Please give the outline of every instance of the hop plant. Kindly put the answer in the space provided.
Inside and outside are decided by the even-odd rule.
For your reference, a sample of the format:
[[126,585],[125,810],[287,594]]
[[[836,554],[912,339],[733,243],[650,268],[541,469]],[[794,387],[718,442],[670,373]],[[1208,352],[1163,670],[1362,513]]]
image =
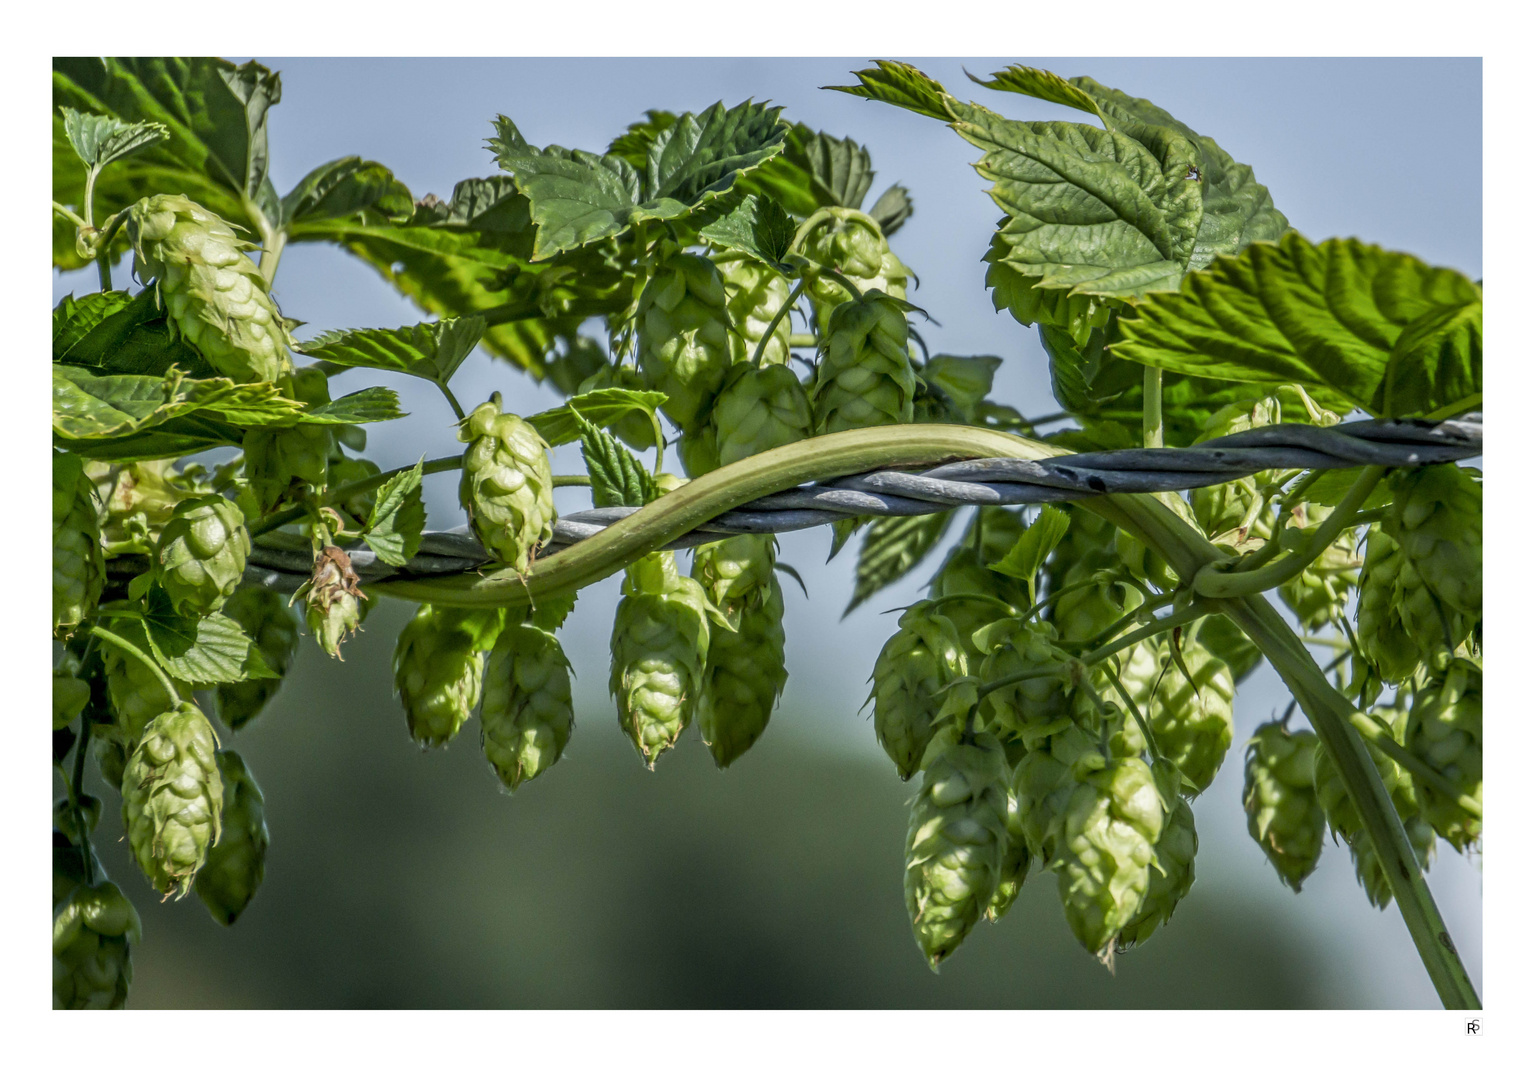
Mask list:
[[1305,878],[1315,870],[1321,855],[1327,822],[1316,792],[1315,771],[1319,742],[1317,736],[1309,731],[1289,732],[1282,721],[1261,724],[1247,745],[1243,798],[1249,832],[1279,874],[1280,879],[1298,893]]
[[787,366],[775,363],[759,368],[740,363],[731,369],[714,404],[708,430],[714,440],[719,464],[724,465],[810,437],[812,426],[810,399],[799,380]]
[[1382,527],[1397,543],[1427,589],[1440,603],[1476,622],[1482,617],[1482,489],[1469,470],[1449,464],[1393,472],[1388,480],[1393,497]]
[[274,382],[291,368],[286,327],[259,268],[243,253],[254,245],[239,240],[230,224],[183,196],[164,194],[142,199],[127,213],[126,232],[135,252],[135,271],[141,280],[157,279],[158,297],[173,324],[219,374],[241,383]]
[[778,543],[772,535],[743,534],[695,548],[692,576],[702,585],[709,600],[729,618],[733,618],[748,606],[761,600],[775,578],[775,551]]
[[1378,526],[1370,529],[1360,581],[1356,618],[1359,649],[1387,683],[1400,683],[1409,678],[1425,658],[1455,649],[1466,639],[1470,624],[1460,612],[1438,604],[1417,570],[1390,534]]
[[359,579],[346,552],[336,546],[326,546],[317,555],[312,575],[297,595],[306,598],[305,616],[307,624],[325,652],[340,660],[340,645],[357,630],[365,615],[368,599],[358,585]]
[[639,328],[638,352],[639,366],[650,386],[668,395],[662,411],[686,433],[702,424],[731,364],[731,318],[727,308],[726,287],[718,267],[707,258],[683,252],[671,255],[656,268],[640,296],[636,317]]
[[858,300],[839,305],[831,314],[811,394],[816,434],[821,434],[887,424],[908,423],[912,420],[916,377],[907,348],[907,322],[899,301],[873,289]]
[[[1443,671],[1436,673],[1414,697],[1406,731],[1406,743],[1410,750],[1464,795],[1482,802],[1482,669],[1472,661],[1458,657],[1451,660]],[[1411,780],[1424,818],[1440,836],[1462,852],[1480,840],[1481,817],[1414,775]]]
[[[1062,675],[1046,675],[1015,682],[989,695],[984,703],[992,719],[1002,729],[1029,742],[1053,734],[1072,722],[1067,683]],[[1034,669],[1059,663],[1055,652],[1053,627],[1046,622],[1025,623],[1020,619],[1009,619],[989,626],[985,632],[990,649],[981,664],[979,675],[984,684]]]
[[697,580],[680,575],[670,553],[654,553],[629,566],[612,633],[610,689],[618,704],[619,723],[651,770],[659,756],[672,747],[693,716],[702,688],[710,641],[707,597]]
[[558,760],[570,738],[574,724],[569,663],[555,635],[528,624],[510,624],[503,629],[485,665],[481,726],[485,756],[505,787],[514,792],[521,783],[538,777]]
[[1151,696],[1148,722],[1158,750],[1182,772],[1185,785],[1196,794],[1205,790],[1213,780],[1231,744],[1234,732],[1233,707],[1235,689],[1229,668],[1200,644],[1192,635],[1185,636],[1181,646],[1181,655],[1192,682],[1170,657]]
[[141,925],[137,912],[116,885],[99,877],[97,884],[79,884],[54,910],[53,933],[53,1008],[58,1009],[123,1009],[132,980],[131,947],[141,939]]
[[225,604],[224,613],[235,621],[251,638],[266,665],[277,674],[277,678],[253,678],[219,685],[214,691],[218,719],[237,732],[258,715],[280,688],[295,655],[299,639],[298,624],[288,604],[275,591],[253,586],[238,588]]
[[1195,880],[1194,860],[1199,846],[1193,812],[1186,799],[1174,795],[1159,838],[1154,847],[1154,859],[1146,893],[1136,914],[1118,934],[1118,948],[1122,951],[1143,943],[1161,926],[1170,921],[1178,904],[1189,892]]
[[95,496],[95,486],[85,472],[81,458],[73,454],[56,452],[53,456],[53,621],[55,634],[72,629],[96,607],[105,579],[105,568],[101,545]]
[[1074,766],[1077,778],[1066,806],[1053,866],[1068,924],[1081,944],[1095,954],[1106,955],[1139,911],[1148,894],[1155,847],[1163,832],[1164,812],[1152,773],[1144,761],[1136,758],[1107,761],[1089,753]]
[[995,737],[982,733],[965,738],[952,728],[935,737],[923,757],[923,782],[911,809],[906,842],[905,897],[916,940],[933,970],[957,948],[988,907],[998,887],[1007,846],[1008,777],[1004,752]]
[[526,575],[537,548],[551,539],[554,516],[553,481],[547,456],[548,444],[531,425],[515,415],[502,412],[499,392],[473,411],[460,426],[460,440],[469,444],[465,452],[459,496],[477,536],[493,556]]
[[251,548],[242,512],[234,503],[218,495],[204,495],[179,502],[162,531],[154,555],[157,578],[178,613],[196,618],[218,611],[239,586]]
[[[1262,511],[1261,491],[1275,479],[1272,472],[1261,472],[1227,483],[1195,488],[1191,494],[1191,505],[1196,521],[1216,543],[1238,546],[1251,537],[1267,539],[1272,530]],[[1282,415],[1280,400],[1274,396],[1261,399],[1234,402],[1213,413],[1205,422],[1198,442],[1279,423]]]
[[897,633],[886,642],[877,661],[872,675],[875,729],[879,742],[894,763],[902,780],[908,780],[916,771],[929,744],[945,715],[941,688],[967,673],[966,659],[954,626],[930,601],[910,606],[902,615]]
[[787,680],[782,592],[776,578],[770,578],[758,595],[739,612],[737,629],[715,626],[711,628],[703,690],[698,704],[698,721],[701,735],[718,767],[725,768],[751,747],[763,733]]
[[107,557],[128,554],[152,555],[159,533],[176,505],[188,497],[210,493],[195,466],[180,472],[174,466],[174,459],[137,461],[122,466],[88,462],[86,471],[94,480],[101,507],[100,530],[103,551]]
[[1087,642],[1096,638],[1145,600],[1142,593],[1124,580],[1128,573],[1118,552],[1115,527],[1085,511],[1073,508],[1067,534],[1047,561],[1051,620],[1063,641]]
[[[787,300],[790,291],[787,279],[759,261],[738,252],[712,256],[721,275],[727,298],[726,307],[733,332],[731,339],[732,358],[737,363],[751,360],[766,333],[768,325]],[[787,317],[779,321],[763,351],[762,362],[766,365],[785,365],[789,358],[790,321]]]
[[[242,444],[246,476],[258,506],[263,510],[270,510],[283,500],[295,484],[303,484],[317,490],[325,488],[329,480],[330,462],[336,451],[336,436],[332,426],[321,424],[298,424],[287,427],[253,427],[247,429]],[[308,366],[282,376],[278,383],[289,397],[311,406],[327,404],[330,400],[327,376],[316,367]]]
[[[897,299],[906,299],[906,284],[910,271],[892,252],[880,227],[871,217],[853,209],[835,207],[821,210],[809,220],[796,240],[796,248],[818,266],[836,270],[852,281],[861,291],[878,290]],[[827,336],[830,317],[835,308],[851,299],[846,289],[829,276],[815,273],[813,267],[806,277],[822,337]]]
[[266,853],[269,843],[262,792],[240,756],[234,751],[221,750],[214,754],[224,793],[220,836],[208,852],[206,862],[193,879],[195,891],[216,922],[231,927],[249,904],[264,879]]
[[452,739],[480,701],[485,655],[478,647],[477,638],[455,611],[423,604],[399,634],[393,657],[394,684],[404,709],[410,734],[423,748],[444,746]]
[[139,866],[154,887],[163,894],[185,895],[192,883],[192,877],[204,864],[210,847],[219,840],[224,791],[215,757],[216,739],[207,719],[191,701],[185,701],[150,722],[128,760],[123,779],[123,811],[128,840]]

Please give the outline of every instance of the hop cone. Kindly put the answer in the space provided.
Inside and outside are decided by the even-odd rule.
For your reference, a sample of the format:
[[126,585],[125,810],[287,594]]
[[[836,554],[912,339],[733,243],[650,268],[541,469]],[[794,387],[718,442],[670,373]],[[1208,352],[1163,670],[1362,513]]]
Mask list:
[[95,608],[105,580],[105,569],[99,531],[94,485],[85,473],[81,458],[72,454],[56,452],[53,456],[53,620],[55,633],[74,627]]
[[1281,721],[1261,724],[1247,745],[1243,798],[1250,833],[1285,883],[1299,893],[1302,881],[1315,870],[1321,854],[1326,822],[1315,788],[1315,763],[1320,752],[1317,736],[1309,731],[1289,732]]
[[[82,841],[81,824],[87,837],[99,826],[102,810],[101,800],[82,792],[78,797],[77,806],[71,806],[69,798],[62,798],[54,804],[53,813],[54,830],[64,834],[68,840],[77,844]],[[77,820],[77,812],[81,820]]]
[[705,423],[690,432],[684,433],[675,445],[685,472],[690,477],[701,476],[720,467],[719,453],[716,432],[710,424]]
[[444,746],[452,739],[480,701],[485,656],[475,636],[453,609],[438,609],[424,603],[398,636],[393,658],[394,683],[404,708],[410,734],[423,748]]
[[366,614],[368,599],[358,586],[358,577],[345,550],[328,545],[317,555],[314,570],[302,591],[306,599],[305,620],[324,652],[340,660],[340,645],[355,632]]
[[[808,258],[820,266],[835,269],[851,280],[862,291],[877,290],[904,301],[909,270],[892,253],[880,227],[872,218],[856,210],[844,208],[827,208],[797,240],[796,247]],[[835,308],[850,299],[849,292],[830,277],[817,274],[809,273],[809,288],[822,337],[826,336],[831,315]]]
[[[713,260],[720,272],[727,297],[726,306],[732,328],[731,345],[732,359],[738,363],[751,360],[771,321],[787,300],[790,290],[786,279],[757,260],[738,253],[715,255]],[[766,365],[785,365],[789,358],[790,319],[786,317],[780,320],[763,352],[762,362]]]
[[1482,618],[1482,487],[1467,470],[1448,464],[1394,472],[1388,480],[1394,497],[1382,526],[1401,548],[1429,592],[1443,604],[1475,622]]
[[1185,785],[1196,794],[1205,790],[1213,780],[1231,744],[1234,732],[1233,705],[1235,689],[1229,668],[1191,636],[1185,636],[1181,648],[1182,658],[1193,679],[1192,683],[1175,663],[1168,663],[1151,698],[1148,721],[1159,752],[1170,760],[1183,773]]
[[[295,483],[306,484],[317,490],[325,488],[329,478],[330,460],[336,452],[336,433],[330,425],[301,424],[288,427],[254,427],[247,429],[242,443],[246,475],[259,506],[268,511],[280,502]],[[284,376],[279,382],[288,396],[312,406],[327,404],[330,400],[327,377],[315,367],[304,367]]]
[[[1458,792],[1482,802],[1482,671],[1474,662],[1456,657],[1415,696],[1407,727],[1406,743],[1415,755],[1456,786]],[[1423,816],[1436,832],[1462,853],[1480,839],[1481,815],[1474,814],[1446,795],[1413,776],[1417,801]]]
[[1177,905],[1190,891],[1195,879],[1194,860],[1199,846],[1193,812],[1186,799],[1174,795],[1171,810],[1167,813],[1161,834],[1154,847],[1155,859],[1146,894],[1135,916],[1119,933],[1118,946],[1122,950],[1141,944],[1159,927],[1169,922]]
[[731,619],[751,604],[760,601],[775,578],[775,559],[776,539],[770,535],[743,534],[695,548],[692,576],[702,585],[711,602]]
[[505,787],[514,792],[521,783],[536,778],[558,760],[568,742],[574,726],[569,663],[555,635],[531,625],[510,624],[501,633],[486,663],[481,722],[485,755]]
[[1095,762],[1090,755],[1078,763],[1079,781],[1072,789],[1062,822],[1054,868],[1067,921],[1079,942],[1094,953],[1105,954],[1141,908],[1150,888],[1151,866],[1164,824],[1164,811],[1150,768],[1140,758],[1114,760],[1093,769]]
[[1358,585],[1362,560],[1356,552],[1356,538],[1347,530],[1322,555],[1299,574],[1282,584],[1278,590],[1281,599],[1296,616],[1301,626],[1307,630],[1315,631],[1344,619],[1350,589]]
[[997,922],[1006,914],[1016,899],[1032,866],[1033,857],[1027,845],[1017,796],[1010,784],[1007,792],[1006,837],[998,884],[985,913],[989,921]]
[[[1251,537],[1268,538],[1272,533],[1258,506],[1262,488],[1273,480],[1273,472],[1261,472],[1229,483],[1196,488],[1192,491],[1190,500],[1196,521],[1215,542],[1235,546]],[[1281,421],[1281,407],[1278,398],[1268,398],[1235,402],[1217,411],[1206,420],[1199,442],[1277,423]]]
[[1051,619],[1063,641],[1091,641],[1115,624],[1128,612],[1141,604],[1144,598],[1139,590],[1119,580],[1109,580],[1109,574],[1121,578],[1127,571],[1117,551],[1115,528],[1082,510],[1073,510],[1067,536],[1047,560],[1049,591],[1052,598]]
[[1086,761],[1090,767],[1103,761],[1094,741],[1079,727],[1071,726],[1050,737],[1027,752],[1019,762],[1013,775],[1012,788],[1017,798],[1017,814],[1026,845],[1047,867],[1055,863],[1067,807],[1077,784],[1078,765]]
[[208,492],[192,469],[179,473],[174,467],[174,459],[140,461],[118,466],[91,462],[85,469],[94,479],[103,507],[100,523],[102,546],[106,555],[133,554],[152,555],[160,531],[175,506],[186,498]]
[[219,835],[224,791],[215,757],[216,738],[208,721],[194,703],[187,701],[150,721],[127,763],[123,780],[123,810],[129,843],[142,871],[159,892],[185,895]]
[[[1017,512],[1001,508],[981,508],[973,518],[960,540],[949,552],[942,566],[929,584],[929,599],[969,594],[971,598],[947,601],[940,610],[953,622],[970,659],[979,664],[981,657],[972,637],[980,628],[996,620],[1007,611],[996,600],[1022,613],[1032,606],[1026,586],[1017,579],[989,569],[989,565],[1003,559],[1023,533],[1023,524]],[[976,528],[982,529],[978,551]],[[975,597],[991,597],[990,602]]]
[[952,729],[935,738],[924,755],[922,784],[911,809],[906,844],[905,897],[916,940],[933,970],[957,948],[988,907],[999,884],[1008,841],[1006,824],[1008,793],[1006,759],[996,738],[981,732],[965,742]]
[[[1015,682],[989,695],[986,701],[992,720],[1004,730],[1021,737],[1027,743],[1055,733],[1071,723],[1067,685],[1061,676],[1043,676]],[[988,683],[1032,669],[1059,662],[1053,652],[1054,628],[1048,623],[1024,623],[1019,619],[1010,619],[987,630],[988,641],[993,647],[982,662],[979,673],[982,683]]]
[[194,879],[195,890],[216,922],[231,927],[245,909],[262,883],[269,840],[262,792],[240,756],[233,751],[220,750],[214,755],[223,784],[224,802],[219,839],[208,852],[206,862]]
[[135,271],[141,280],[158,279],[159,298],[175,327],[220,374],[238,382],[274,382],[290,368],[286,328],[259,269],[243,252],[252,245],[240,240],[228,223],[182,195],[158,195],[140,200],[129,212],[126,224],[127,236],[135,251]]
[[96,885],[79,884],[54,910],[53,935],[53,1008],[58,1009],[116,1009],[124,1006],[132,979],[131,945],[141,938],[141,925],[136,911],[116,885],[99,877]]
[[644,288],[637,307],[639,366],[650,386],[668,395],[662,411],[686,433],[701,425],[731,363],[731,323],[724,280],[715,264],[702,256],[679,252],[661,263]]
[[967,672],[966,661],[953,623],[928,603],[917,603],[903,612],[897,633],[886,642],[877,661],[872,675],[875,729],[878,740],[895,765],[902,780],[907,780],[915,773],[939,723],[944,703],[938,690]]
[[880,425],[912,422],[916,377],[907,348],[907,325],[904,312],[896,301],[876,290],[866,293],[862,300],[843,303],[832,312],[811,394],[816,434],[821,434]]
[[465,452],[459,498],[479,539],[494,556],[523,575],[527,572],[536,549],[551,538],[554,516],[553,483],[547,455],[548,445],[533,427],[515,415],[501,412],[499,393],[474,410],[462,424],[459,439],[469,444]]
[[235,621],[252,638],[262,658],[279,678],[251,679],[219,685],[214,692],[218,718],[233,730],[238,731],[258,714],[278,691],[295,655],[299,639],[298,623],[288,603],[274,591],[259,587],[244,587],[236,590],[224,607],[224,613]]
[[187,499],[178,504],[163,529],[154,556],[158,579],[178,613],[197,618],[218,611],[240,584],[251,547],[243,515],[235,504],[216,494]]
[[704,687],[698,709],[699,730],[718,767],[727,767],[760,738],[787,680],[782,592],[776,578],[770,578],[758,597],[741,610],[737,630],[716,626],[711,628]]
[[732,368],[714,404],[710,422],[717,449],[719,464],[724,465],[809,437],[813,428],[810,401],[803,386],[792,370],[779,363],[756,368],[748,364],[739,364]]
[[628,569],[612,635],[610,689],[618,704],[619,722],[650,769],[660,755],[672,747],[692,718],[702,690],[710,637],[706,595],[696,580],[680,575],[669,552],[644,557]]
[[[1341,777],[1324,747],[1319,744],[1315,754],[1315,787],[1330,829],[1343,837],[1350,849],[1358,878],[1371,902],[1383,910],[1393,899],[1390,883],[1356,808],[1343,785]],[[1426,868],[1432,861],[1436,839],[1432,826],[1421,817],[1411,776],[1391,759],[1370,746],[1369,751],[1403,825],[1419,865]],[[1379,710],[1377,717],[1388,721],[1393,736],[1400,742],[1408,718],[1403,710]]]
[[1198,621],[1198,628],[1195,633],[1200,644],[1227,664],[1231,670],[1234,683],[1238,684],[1264,660],[1263,654],[1239,628],[1226,615],[1213,615]]

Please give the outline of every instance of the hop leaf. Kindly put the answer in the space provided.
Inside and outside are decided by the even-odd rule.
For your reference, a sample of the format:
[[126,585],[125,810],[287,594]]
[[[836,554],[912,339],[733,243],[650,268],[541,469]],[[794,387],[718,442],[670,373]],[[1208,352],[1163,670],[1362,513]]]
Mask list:
[[967,741],[951,730],[935,737],[924,756],[922,785],[911,808],[906,843],[905,896],[916,940],[934,971],[960,944],[990,904],[1000,882],[1004,857],[1008,846],[1006,818],[1008,798],[1006,759],[995,737],[982,733]]
[[731,324],[724,281],[716,264],[701,256],[678,252],[660,264],[647,283],[638,303],[636,318],[639,328],[638,363],[649,385],[667,395],[662,411],[686,433],[696,429],[705,419],[731,362]]
[[528,572],[535,550],[551,538],[554,517],[553,482],[547,455],[548,445],[533,427],[515,415],[502,412],[500,394],[493,395],[490,401],[476,408],[462,424],[459,439],[469,444],[465,452],[459,498],[479,539],[493,555],[522,574]]
[[54,910],[53,935],[53,1007],[57,1009],[123,1009],[132,980],[131,946],[140,940],[141,926],[137,912],[115,884],[100,878],[95,885],[79,884]]
[[501,633],[485,665],[481,723],[485,755],[503,784],[513,792],[522,783],[535,778],[557,762],[568,742],[574,726],[569,663],[555,635],[532,625],[510,624]]
[[940,691],[952,681],[968,673],[965,655],[953,623],[937,610],[932,602],[921,602],[907,609],[899,621],[899,630],[886,643],[877,659],[872,678],[876,736],[903,780],[909,779],[916,771],[938,727],[944,703]]
[[422,605],[398,636],[393,658],[394,684],[402,702],[411,736],[424,748],[446,746],[480,701],[485,654],[479,648],[476,634],[466,625],[460,612]]
[[823,341],[823,353],[811,392],[816,434],[912,421],[916,376],[906,344],[908,332],[905,314],[900,302],[877,290],[870,290],[858,301],[849,301],[833,310]]
[[289,606],[280,595],[270,590],[257,587],[244,587],[236,590],[225,605],[224,613],[234,620],[253,640],[262,659],[279,677],[250,679],[218,685],[215,691],[217,717],[233,730],[238,731],[257,715],[278,691],[295,655],[299,639],[298,624]]
[[157,578],[179,614],[195,617],[211,614],[219,610],[240,584],[250,550],[250,540],[241,511],[234,503],[215,494],[186,499],[177,505],[161,533],[154,556]]
[[243,252],[248,247],[223,220],[182,195],[158,195],[140,200],[127,214],[126,233],[135,251],[135,270],[141,280],[156,279],[160,300],[177,329],[220,374],[237,382],[274,382],[291,368],[287,330],[259,269]]
[[1320,746],[1316,735],[1310,731],[1289,732],[1281,721],[1262,724],[1247,745],[1243,798],[1250,833],[1285,883],[1299,893],[1302,881],[1314,871],[1321,855],[1326,820],[1315,789],[1315,766]]
[[224,791],[215,756],[216,738],[206,718],[194,704],[186,701],[150,721],[128,760],[123,779],[123,810],[128,839],[138,864],[153,886],[162,893],[184,895],[191,887],[193,875],[204,865],[210,847],[219,840]]
[[264,799],[259,787],[240,756],[233,751],[219,750],[215,756],[224,791],[220,837],[208,853],[206,862],[193,879],[195,890],[216,922],[231,927],[249,904],[263,880],[269,836],[265,818]]
[[95,500],[95,486],[86,474],[81,459],[73,454],[55,453],[53,457],[53,620],[55,633],[74,627],[95,608],[105,580],[105,571]]

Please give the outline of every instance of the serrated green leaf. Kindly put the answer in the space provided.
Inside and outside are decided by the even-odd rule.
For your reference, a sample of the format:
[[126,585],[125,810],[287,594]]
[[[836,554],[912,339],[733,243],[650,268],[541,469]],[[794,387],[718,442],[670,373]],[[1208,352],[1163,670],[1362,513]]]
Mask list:
[[557,595],[540,598],[536,606],[527,613],[526,620],[533,625],[552,633],[560,629],[574,608],[577,598],[577,592],[568,592]]
[[313,424],[346,425],[374,423],[401,418],[409,414],[400,411],[397,392],[385,387],[371,387],[353,393],[331,402],[316,406],[288,418],[287,422],[293,424]]
[[128,293],[120,291],[107,291],[89,294],[76,301],[72,293],[63,298],[53,311],[52,328],[52,354],[55,362],[65,360],[73,349],[102,321],[126,307],[132,299]]
[[879,591],[900,580],[919,564],[943,537],[953,518],[953,510],[947,510],[940,513],[878,519],[866,530],[860,550],[852,598],[844,612],[845,617]]
[[876,67],[853,72],[860,85],[823,87],[871,100],[885,102],[947,122],[954,119],[949,107],[953,100],[939,83],[909,64],[882,60],[875,60]]
[[721,101],[697,116],[687,112],[677,117],[671,126],[656,133],[646,155],[644,197],[648,200],[674,199],[689,207],[729,189],[737,177],[782,152],[787,126],[779,117],[783,108],[747,101],[727,110]]
[[1258,243],[1187,278],[1178,292],[1145,297],[1120,324],[1121,341],[1109,346],[1116,356],[1141,364],[1218,379],[1301,383],[1309,390],[1332,391],[1374,415],[1386,415],[1388,391],[1394,416],[1425,413],[1481,391],[1480,290],[1461,274],[1354,240],[1330,240],[1315,246],[1293,232],[1277,243]]
[[87,168],[98,170],[145,147],[168,138],[170,132],[163,124],[151,122],[126,123],[116,118],[93,113],[83,113],[63,105],[60,110],[63,117],[66,135],[71,145]]
[[576,420],[580,434],[582,452],[592,484],[592,498],[594,507],[621,506],[641,506],[659,497],[661,492],[655,480],[629,451],[612,436],[578,414]]
[[1045,506],[1003,559],[989,566],[992,570],[1026,582],[1031,606],[1037,602],[1036,592],[1038,575],[1045,561],[1066,534],[1070,523],[1070,514],[1058,506]]
[[293,222],[348,217],[370,208],[389,217],[409,213],[412,207],[410,192],[384,165],[355,156],[349,156],[329,162],[314,169],[281,199],[281,224],[286,225]]
[[54,434],[54,446],[101,462],[118,463],[181,457],[222,446],[241,447],[245,429],[218,421],[204,414],[193,413],[178,417],[150,429],[121,436],[96,439],[76,439]]
[[177,614],[162,593],[152,590],[147,614],[142,623],[154,658],[171,678],[199,687],[238,682],[248,678],[275,678],[279,675],[269,667],[255,644],[234,620],[220,613],[194,619]]
[[899,184],[893,184],[882,193],[868,212],[870,217],[875,220],[886,237],[892,236],[915,211],[908,189]]
[[576,441],[582,437],[581,419],[599,427],[608,427],[635,411],[653,413],[666,401],[666,395],[658,391],[639,391],[613,387],[589,391],[571,398],[563,405],[526,418],[551,447]]
[[82,368],[59,364],[53,366],[53,427],[57,435],[73,440],[109,439],[149,429],[184,414],[201,413],[240,425],[281,422],[302,414],[303,404],[282,397],[278,388],[270,384],[237,384],[227,379],[184,379],[177,372],[166,378],[129,375],[96,376]]
[[539,151],[525,145],[498,154],[498,164],[515,178],[518,188],[527,199],[537,231],[532,257],[537,260],[625,231],[641,202],[641,177],[635,168],[621,158],[552,146]]
[[[216,377],[217,373],[183,338],[169,320],[158,301],[155,288],[143,290],[126,303],[112,302],[99,320],[69,346],[64,355],[55,354],[55,359],[74,365],[92,368],[95,374],[120,374],[165,376],[173,366],[195,377]],[[119,296],[126,294],[95,294]]]
[[659,133],[674,127],[678,115],[668,110],[646,110],[646,120],[630,124],[624,133],[613,140],[606,152],[611,155],[623,158],[638,170],[645,169],[650,149]]
[[746,196],[730,210],[699,228],[698,235],[701,241],[724,248],[743,252],[774,268],[787,256],[796,232],[795,222],[775,199],[752,194]]
[[426,512],[421,493],[423,470],[422,460],[416,466],[393,477],[379,488],[363,539],[382,561],[395,566],[403,565],[419,551],[422,531],[426,523]]
[[331,331],[297,347],[302,354],[343,366],[372,368],[406,373],[445,385],[485,334],[485,320],[476,315],[395,329],[359,329]]
[[853,517],[839,520],[832,523],[832,540],[827,560],[828,564],[837,556],[851,538],[863,527],[875,519],[868,517]]

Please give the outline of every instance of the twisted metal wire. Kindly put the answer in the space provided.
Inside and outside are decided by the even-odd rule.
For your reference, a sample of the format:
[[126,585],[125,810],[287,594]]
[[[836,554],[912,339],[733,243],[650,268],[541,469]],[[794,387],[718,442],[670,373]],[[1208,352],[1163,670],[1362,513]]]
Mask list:
[[[1368,465],[1408,467],[1447,463],[1482,454],[1482,418],[1479,412],[1440,422],[1417,420],[1367,420],[1324,427],[1284,424],[1249,430],[1184,448],[1130,449],[1072,454],[1044,459],[985,458],[948,464],[920,473],[876,471],[796,488],[751,501],[670,542],[666,550],[688,548],[740,533],[776,533],[812,528],[854,516],[907,516],[927,514],[962,505],[995,506],[1059,502],[1100,495],[1180,491],[1229,482],[1263,471],[1278,469],[1337,469]],[[403,567],[390,567],[365,548],[351,552],[353,566],[363,581],[469,572],[491,561],[477,539],[463,525],[453,530],[424,533],[419,553]],[[255,538],[246,573],[247,580],[275,588],[297,588],[310,573],[313,557],[306,537],[275,532]],[[552,540],[539,552],[544,555],[581,542],[635,512],[637,507],[606,507],[577,512],[557,519]]]

